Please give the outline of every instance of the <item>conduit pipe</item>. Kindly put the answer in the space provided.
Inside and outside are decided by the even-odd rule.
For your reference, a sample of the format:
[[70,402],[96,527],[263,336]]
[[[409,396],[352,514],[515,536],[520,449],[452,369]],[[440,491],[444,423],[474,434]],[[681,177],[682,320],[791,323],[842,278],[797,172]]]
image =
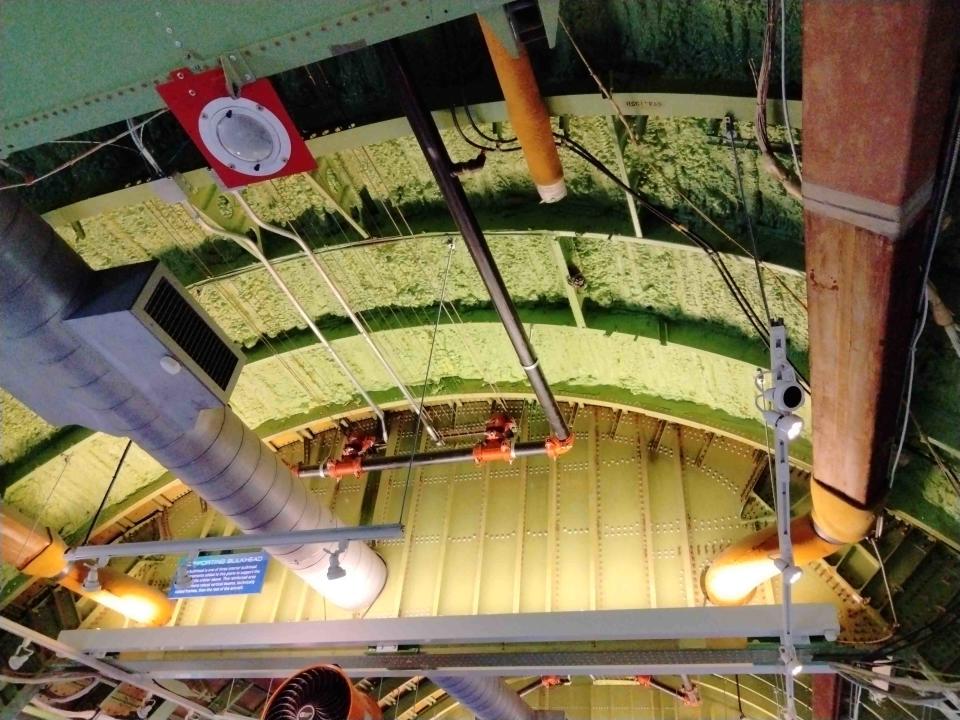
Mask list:
[[491,299],[556,439],[560,443],[572,444],[573,436],[569,431],[513,303],[478,222],[470,206],[432,116],[423,103],[397,41],[393,40],[377,45],[381,64],[391,84],[397,89],[402,107],[439,187],[453,218],[457,225]]
[[335,299],[340,305],[359,333],[398,389],[407,401],[412,410],[421,418],[421,424],[435,443],[442,444],[443,440],[422,404],[415,398],[389,362],[352,309],[340,289],[323,267],[314,253],[299,235],[262,220],[253,210],[239,192],[234,191],[232,194],[250,219],[261,228],[291,240],[296,243],[308,259]]
[[428,675],[429,679],[473,713],[478,720],[535,720],[535,711],[499,678],[473,675],[469,676],[456,676]]
[[481,29],[500,85],[503,92],[509,121],[523,152],[532,179],[543,202],[552,203],[560,200],[567,195],[561,162],[558,153],[548,112],[540,93],[530,60],[523,43],[517,42],[518,55],[514,59],[486,21],[478,15]]
[[82,585],[89,569],[84,565],[69,563],[65,556],[66,544],[54,530],[27,519],[8,505],[0,505],[0,553],[2,560],[26,575],[52,580],[66,588],[120,613],[136,622],[152,625],[165,625],[171,617],[173,605],[163,593],[151,586],[108,567],[98,568],[100,590],[86,590]]
[[391,470],[400,468],[472,462],[479,464],[497,461],[510,462],[519,458],[543,455],[555,458],[569,450],[571,445],[554,442],[553,438],[545,441],[520,442],[510,445],[493,447],[482,444],[471,447],[451,449],[431,453],[391,456],[353,456],[329,461],[323,465],[301,467],[298,474],[302,478],[320,477],[325,478],[337,478],[369,472]]
[[364,388],[357,377],[328,341],[305,308],[291,291],[258,244],[245,235],[229,231],[208,221],[196,207],[187,202],[186,209],[193,215],[200,226],[209,233],[232,240],[254,257],[265,269],[277,287],[290,303],[321,344],[328,352],[337,366],[348,379],[379,420],[383,439],[387,441],[387,428],[384,412]]
[[[223,405],[188,413],[174,410],[183,403],[156,404],[135,383],[149,381],[148,372],[126,374],[78,337],[64,321],[95,286],[97,274],[34,212],[12,193],[1,193],[0,204],[0,385],[53,425],[78,424],[104,433],[127,436],[244,531],[277,533],[338,527],[342,524],[230,408]],[[327,577],[330,554],[338,550],[338,544],[277,546],[268,551],[333,603],[348,610],[368,606],[378,597],[386,578],[386,566],[371,548],[354,540],[338,557],[346,575],[333,581]]]

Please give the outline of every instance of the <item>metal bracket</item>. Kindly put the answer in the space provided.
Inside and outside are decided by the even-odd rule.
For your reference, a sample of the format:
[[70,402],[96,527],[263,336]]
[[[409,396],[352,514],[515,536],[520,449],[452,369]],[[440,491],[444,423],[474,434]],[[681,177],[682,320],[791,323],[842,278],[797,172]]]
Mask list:
[[248,63],[240,53],[230,53],[228,54],[219,56],[219,60],[224,72],[227,93],[234,99],[238,97],[243,86],[257,80]]

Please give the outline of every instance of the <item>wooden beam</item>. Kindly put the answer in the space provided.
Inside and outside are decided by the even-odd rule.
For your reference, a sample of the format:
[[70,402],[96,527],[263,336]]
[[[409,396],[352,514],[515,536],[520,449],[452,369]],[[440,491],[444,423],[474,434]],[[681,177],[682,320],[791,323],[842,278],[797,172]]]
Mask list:
[[814,475],[819,482],[863,507],[877,503],[885,494],[892,448],[896,438],[909,341],[920,291],[923,243],[935,173],[949,112],[951,83],[957,62],[960,4],[947,0],[850,0],[841,4],[826,0],[809,0],[804,6],[804,202],[813,400]]

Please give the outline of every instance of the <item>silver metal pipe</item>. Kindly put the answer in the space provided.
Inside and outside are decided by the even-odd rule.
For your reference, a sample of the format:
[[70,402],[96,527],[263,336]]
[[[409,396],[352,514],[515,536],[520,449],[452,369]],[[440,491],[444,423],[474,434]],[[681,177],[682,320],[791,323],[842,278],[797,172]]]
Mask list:
[[397,388],[407,401],[413,411],[420,416],[422,425],[435,443],[443,445],[443,440],[423,406],[412,394],[368,332],[347,301],[341,290],[323,267],[311,249],[298,234],[264,221],[253,211],[240,192],[234,191],[232,193],[248,217],[261,228],[291,240],[296,243],[307,257],[315,270],[349,318],[374,355],[386,371]]
[[0,616],[0,628],[42,647],[49,649],[59,656],[73,660],[89,667],[107,678],[139,688],[153,695],[164,699],[200,716],[213,720],[244,720],[244,716],[231,713],[217,714],[204,707],[162,687],[141,674],[130,673],[113,663],[107,663],[78,650],[67,644],[38,632],[4,617]]
[[[97,288],[97,274],[36,214],[13,193],[0,194],[0,385],[52,425],[78,425],[130,439],[246,533],[276,533],[335,528],[343,524],[229,407],[218,403],[206,408],[187,408],[183,402],[159,402],[146,392],[157,368],[135,368],[102,354],[73,330],[69,321],[77,306],[90,300],[92,288]],[[387,578],[383,560],[363,542],[352,541],[338,559],[347,575],[332,579],[327,574],[331,553],[340,550],[337,543],[271,547],[268,552],[335,605],[347,609],[366,607],[375,602]],[[193,385],[173,385],[170,393],[193,393]]]
[[403,526],[397,523],[370,526],[340,527],[299,531],[161,541],[153,541],[81,546],[67,551],[66,556],[68,561],[108,559],[118,557],[137,557],[153,555],[171,555],[192,553],[328,543],[357,540],[361,541],[403,538]]
[[209,222],[195,206],[189,205],[188,209],[195,217],[198,223],[209,233],[222,236],[234,241],[257,259],[266,270],[274,282],[310,329],[321,344],[329,353],[343,374],[348,378],[364,401],[379,419],[384,440],[386,441],[387,429],[385,413],[367,392],[353,372],[328,341],[305,308],[297,299],[257,244],[244,235],[226,230]]

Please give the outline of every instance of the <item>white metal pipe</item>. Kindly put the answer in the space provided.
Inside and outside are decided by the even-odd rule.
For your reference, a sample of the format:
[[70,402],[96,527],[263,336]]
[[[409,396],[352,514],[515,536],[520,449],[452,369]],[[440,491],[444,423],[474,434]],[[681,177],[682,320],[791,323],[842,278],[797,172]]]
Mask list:
[[138,557],[150,555],[172,555],[199,552],[219,551],[328,543],[344,541],[361,541],[381,539],[398,539],[403,537],[403,526],[398,523],[384,525],[323,528],[313,530],[214,537],[164,541],[138,542],[80,546],[66,552],[68,561],[109,559],[119,557]]
[[435,443],[442,444],[442,439],[422,405],[412,394],[365,328],[359,318],[352,309],[342,292],[320,263],[311,249],[298,234],[267,222],[260,218],[245,200],[240,192],[232,191],[233,195],[249,218],[261,228],[291,240],[296,243],[307,257],[315,270],[370,348],[374,355],[386,371],[413,411],[420,416],[422,425]]
[[186,699],[181,696],[162,687],[142,675],[131,673],[114,664],[104,662],[78,650],[67,644],[38,632],[0,615],[0,629],[7,631],[33,643],[55,652],[58,656],[70,659],[87,666],[106,677],[138,688],[169,701],[193,713],[211,720],[247,720],[242,716],[231,713],[218,714],[199,704]]
[[225,237],[234,241],[257,259],[266,270],[274,282],[323,346],[329,353],[338,367],[354,386],[356,390],[380,421],[383,436],[386,441],[387,426],[384,412],[364,388],[356,376],[328,341],[302,304],[298,301],[269,260],[256,244],[244,235],[226,230],[207,221],[197,208],[190,206],[187,210],[192,210],[198,222],[207,232]]

